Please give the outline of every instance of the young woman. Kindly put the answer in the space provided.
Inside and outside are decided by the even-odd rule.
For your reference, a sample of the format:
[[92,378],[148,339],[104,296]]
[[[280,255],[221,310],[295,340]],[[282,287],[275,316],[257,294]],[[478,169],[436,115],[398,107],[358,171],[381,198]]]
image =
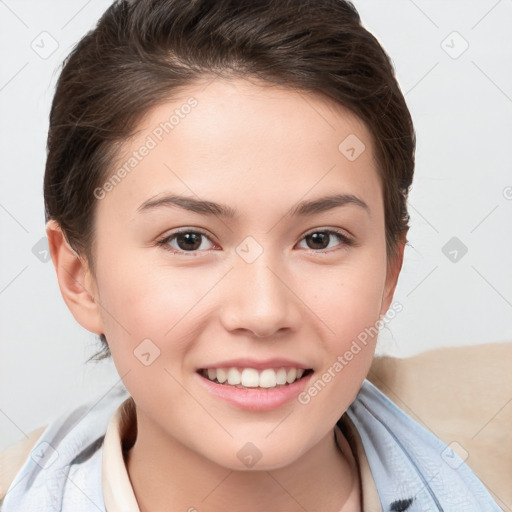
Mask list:
[[452,453],[457,464],[447,463],[444,444],[405,414],[365,379],[373,357],[379,323],[391,308],[408,232],[407,194],[413,178],[415,138],[411,118],[388,57],[375,38],[363,28],[354,6],[340,0],[270,0],[264,1],[140,0],[115,2],[68,56],[60,76],[51,111],[44,190],[49,244],[63,298],[78,322],[103,340],[101,357],[112,357],[123,384],[96,403],[87,404],[49,425],[8,491],[2,510],[137,511],[366,511],[500,511],[473,472]]

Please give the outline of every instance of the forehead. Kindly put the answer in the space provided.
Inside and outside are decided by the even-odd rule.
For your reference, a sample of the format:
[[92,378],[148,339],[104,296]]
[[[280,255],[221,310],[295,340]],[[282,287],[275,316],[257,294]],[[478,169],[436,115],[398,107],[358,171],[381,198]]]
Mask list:
[[116,207],[117,211],[133,216],[142,203],[165,192],[209,199],[228,204],[240,214],[251,207],[258,208],[285,203],[288,210],[299,201],[328,193],[352,193],[368,203],[379,201],[380,186],[375,163],[371,135],[361,120],[347,109],[320,95],[238,79],[229,81],[217,78],[180,91],[179,96],[150,110],[139,124],[135,134],[121,147],[112,174],[122,174],[100,204],[99,209]]

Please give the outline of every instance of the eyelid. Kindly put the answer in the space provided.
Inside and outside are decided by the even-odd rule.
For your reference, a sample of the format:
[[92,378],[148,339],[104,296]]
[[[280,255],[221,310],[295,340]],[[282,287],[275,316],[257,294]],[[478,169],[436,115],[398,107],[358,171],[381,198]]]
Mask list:
[[323,227],[314,228],[305,232],[302,236],[302,238],[309,235],[310,234],[318,232],[326,232],[335,233],[344,236],[345,238],[353,240],[354,236],[346,230],[339,228],[325,226]]

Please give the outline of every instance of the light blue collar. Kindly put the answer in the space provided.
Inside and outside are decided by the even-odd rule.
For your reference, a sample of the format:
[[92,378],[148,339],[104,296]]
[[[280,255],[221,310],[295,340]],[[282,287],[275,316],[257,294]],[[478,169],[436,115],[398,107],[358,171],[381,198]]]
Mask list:
[[[346,412],[360,435],[384,512],[502,512],[483,485],[464,462],[442,442],[401,410],[366,379],[358,395]],[[89,402],[52,422],[44,432],[9,488],[2,506],[2,512],[62,512],[105,512],[101,484],[101,461],[104,437],[109,421],[118,407],[129,395],[123,385],[119,385],[100,398]]]
[[346,412],[359,433],[379,495],[383,511],[396,512],[400,511],[415,512],[502,512],[481,482],[459,456],[444,443],[400,409],[369,381],[365,380],[355,400]]

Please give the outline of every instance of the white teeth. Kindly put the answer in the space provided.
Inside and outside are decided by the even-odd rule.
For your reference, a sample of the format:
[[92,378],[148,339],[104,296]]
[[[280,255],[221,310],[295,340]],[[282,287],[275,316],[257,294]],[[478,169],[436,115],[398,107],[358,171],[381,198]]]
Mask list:
[[259,386],[264,388],[268,388],[275,387],[277,382],[276,373],[273,369],[264,369],[259,377]]
[[287,374],[286,369],[282,368],[280,368],[277,373],[276,375],[276,379],[277,385],[282,385],[286,384],[287,381],[286,380]]
[[295,368],[291,368],[287,373],[287,382],[290,383],[294,382],[296,380],[297,372]]
[[241,384],[245,387],[258,387],[259,381],[258,371],[252,368],[246,368],[242,371],[241,378]]
[[228,384],[232,385],[236,385],[241,383],[241,375],[239,371],[235,368],[230,368],[227,373],[227,378]]
[[231,367],[229,368],[210,368],[203,372],[203,375],[207,376],[209,380],[227,384],[239,387],[256,388],[254,387],[269,388],[290,384],[301,378],[304,373],[304,369],[291,368],[289,369],[281,368],[275,369],[271,368],[265,369],[260,372],[256,369],[252,368],[245,368],[241,371],[237,368]]

